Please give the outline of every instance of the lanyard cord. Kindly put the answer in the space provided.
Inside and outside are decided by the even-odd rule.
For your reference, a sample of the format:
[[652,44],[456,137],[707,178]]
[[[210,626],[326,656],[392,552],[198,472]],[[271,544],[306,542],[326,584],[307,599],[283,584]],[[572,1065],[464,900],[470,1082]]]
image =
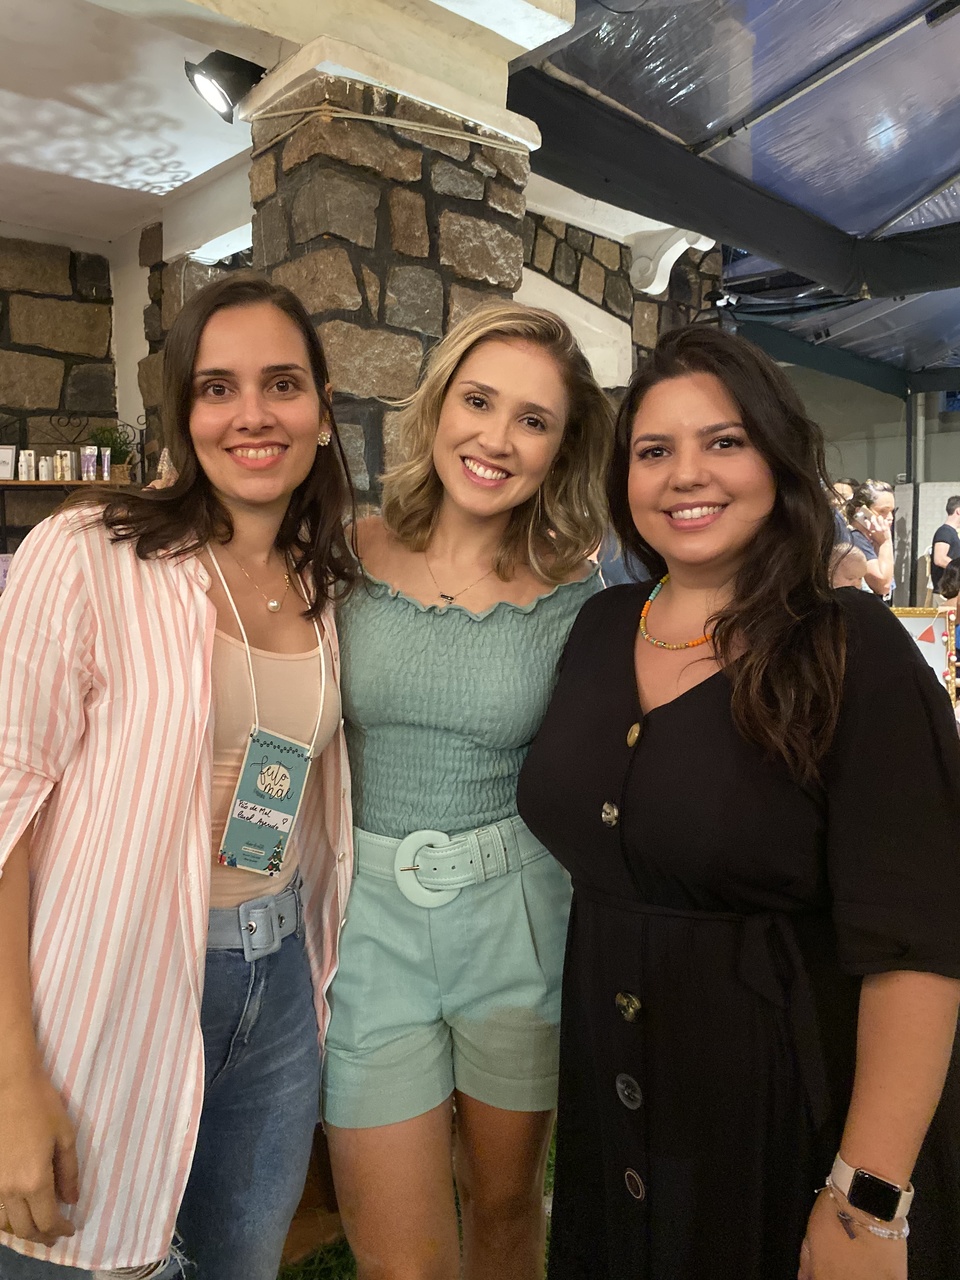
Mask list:
[[[258,703],[251,650],[239,612],[212,547],[208,546],[207,550],[219,578],[225,594],[230,604],[244,644],[252,695],[254,715],[253,735],[259,732],[260,726]],[[314,759],[314,753],[322,722],[325,701],[327,676],[322,637],[316,617],[313,622],[319,648],[321,674],[319,711],[315,729],[310,745],[308,755],[310,759]]]

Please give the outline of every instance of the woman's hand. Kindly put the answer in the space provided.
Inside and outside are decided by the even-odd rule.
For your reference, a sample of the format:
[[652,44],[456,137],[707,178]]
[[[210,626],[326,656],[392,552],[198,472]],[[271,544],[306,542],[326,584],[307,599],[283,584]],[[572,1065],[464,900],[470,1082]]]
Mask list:
[[892,517],[888,518],[876,514],[868,509],[862,509],[855,514],[854,525],[870,539],[874,546],[878,548],[892,539]]
[[861,1226],[854,1226],[855,1239],[850,1238],[837,1216],[837,1205],[825,1190],[819,1196],[809,1220],[806,1238],[801,1249],[798,1280],[907,1280],[907,1245],[905,1240],[890,1240],[877,1237]]
[[74,1235],[75,1227],[62,1213],[58,1203],[76,1204],[79,1194],[75,1131],[58,1092],[42,1070],[37,1070],[0,1083],[0,1205],[0,1228],[26,1240],[49,1245],[61,1237]]

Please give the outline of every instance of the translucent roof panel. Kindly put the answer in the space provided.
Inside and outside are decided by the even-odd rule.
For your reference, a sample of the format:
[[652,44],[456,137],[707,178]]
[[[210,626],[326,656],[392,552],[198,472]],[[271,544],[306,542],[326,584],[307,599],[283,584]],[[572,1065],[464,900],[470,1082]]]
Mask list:
[[551,57],[555,66],[688,143],[695,143],[732,124],[838,56],[920,9],[916,0],[676,0],[648,0],[637,13],[614,18]]
[[944,181],[960,173],[960,17],[959,13],[938,27],[916,26],[712,152],[712,158],[748,178],[761,187],[851,233],[867,235]]
[[956,182],[935,196],[921,203],[916,209],[902,217],[885,230],[884,235],[895,234],[960,221],[960,182]]
[[896,299],[876,299],[800,317],[771,319],[739,313],[745,318],[757,318],[790,330],[798,337],[817,341],[910,370],[960,366],[960,288]]

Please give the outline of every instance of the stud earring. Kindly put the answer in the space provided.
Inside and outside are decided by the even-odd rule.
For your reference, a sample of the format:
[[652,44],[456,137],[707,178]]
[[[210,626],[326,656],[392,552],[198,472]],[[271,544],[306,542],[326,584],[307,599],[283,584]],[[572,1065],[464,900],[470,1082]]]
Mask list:
[[330,430],[326,429],[321,429],[318,434],[317,441],[319,447],[324,447],[330,444],[332,437]]

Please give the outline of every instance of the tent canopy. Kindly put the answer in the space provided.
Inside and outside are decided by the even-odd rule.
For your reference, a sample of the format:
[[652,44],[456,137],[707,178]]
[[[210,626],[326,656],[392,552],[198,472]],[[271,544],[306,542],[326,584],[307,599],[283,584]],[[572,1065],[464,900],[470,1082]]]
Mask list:
[[535,170],[591,196],[698,231],[741,250],[730,262],[725,280],[742,316],[915,374],[943,370],[932,382],[960,386],[960,74],[960,0],[801,0],[609,0],[605,8],[589,3],[570,39],[541,50],[541,65],[519,69],[511,79],[510,106],[537,120],[544,146],[533,158]]

